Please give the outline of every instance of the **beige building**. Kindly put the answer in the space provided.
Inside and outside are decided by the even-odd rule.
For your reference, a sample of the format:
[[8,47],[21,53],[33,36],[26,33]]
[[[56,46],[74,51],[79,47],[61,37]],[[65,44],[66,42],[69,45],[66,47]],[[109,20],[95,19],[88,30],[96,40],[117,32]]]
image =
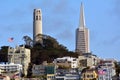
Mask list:
[[86,28],[84,15],[84,11],[83,4],[81,4],[80,18],[80,24],[76,31],[76,52],[80,53],[79,52],[85,53],[89,53],[90,52],[89,47],[89,32],[88,28]]
[[97,65],[98,61],[99,60],[97,56],[90,53],[85,53],[85,54],[78,56],[78,64],[80,68],[89,67],[91,67]]
[[37,36],[42,34],[42,14],[41,9],[34,9],[33,16],[33,39],[34,43],[40,41],[41,43],[42,37],[41,35],[41,39],[40,36]]
[[58,58],[54,59],[55,66],[56,65],[59,67],[74,68],[78,68],[78,63],[77,58],[69,57],[61,57],[63,58]]
[[23,67],[23,72],[26,76],[27,75],[27,71],[30,61],[30,49],[28,49],[23,46],[24,47],[20,47],[16,46],[18,47],[14,48],[9,47],[8,52],[8,62],[17,64],[21,64]]

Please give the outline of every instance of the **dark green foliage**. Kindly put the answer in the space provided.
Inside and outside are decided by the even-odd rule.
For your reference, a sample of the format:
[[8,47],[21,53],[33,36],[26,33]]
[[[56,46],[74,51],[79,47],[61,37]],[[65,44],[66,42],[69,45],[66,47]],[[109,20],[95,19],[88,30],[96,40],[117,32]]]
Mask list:
[[2,46],[0,50],[0,62],[7,62],[8,61],[7,57],[8,51],[8,46]]
[[69,56],[73,57],[77,57],[79,55],[74,53],[74,52],[67,51],[69,50],[64,46],[58,43],[57,40],[49,36],[45,35],[44,34],[42,38],[43,42],[42,40],[43,43],[42,44],[38,42],[38,43],[35,44],[31,50],[32,54],[31,52],[31,62],[35,64],[40,64],[44,61],[51,62],[55,59],[59,57]]
[[32,68],[33,64],[31,63],[29,63],[28,70],[27,69],[28,72],[27,77],[30,77],[28,78],[32,77]]
[[120,64],[116,62],[115,61],[115,66],[116,72],[116,76],[119,77],[120,71]]

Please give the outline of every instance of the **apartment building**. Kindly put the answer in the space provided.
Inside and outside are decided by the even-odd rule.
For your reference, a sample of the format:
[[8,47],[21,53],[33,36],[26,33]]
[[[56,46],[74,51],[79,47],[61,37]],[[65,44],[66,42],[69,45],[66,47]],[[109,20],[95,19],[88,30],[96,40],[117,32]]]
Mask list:
[[11,73],[18,72],[22,71],[22,65],[18,64],[10,63],[11,64],[6,63],[8,64],[0,64],[0,70],[1,74],[4,73]]
[[27,71],[30,61],[30,49],[25,48],[25,46],[20,47],[22,46],[16,46],[15,48],[9,47],[8,50],[8,62],[10,63],[21,64],[23,67],[23,72],[26,76],[27,75]]
[[79,55],[78,58],[78,62],[79,68],[91,67],[97,65],[99,58],[95,55],[94,55],[91,53],[84,53],[86,54]]
[[70,68],[77,68],[78,66],[77,58],[69,57],[64,57],[55,59],[54,60],[55,65],[60,66],[64,66]]

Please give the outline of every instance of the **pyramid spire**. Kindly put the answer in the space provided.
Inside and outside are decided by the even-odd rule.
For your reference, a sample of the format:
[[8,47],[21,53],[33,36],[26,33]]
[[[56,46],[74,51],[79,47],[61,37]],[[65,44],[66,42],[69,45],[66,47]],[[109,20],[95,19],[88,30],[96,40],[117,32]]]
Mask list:
[[79,23],[80,26],[78,27],[82,28],[85,27],[85,22],[84,11],[84,7],[82,2],[81,1],[80,13],[80,25]]

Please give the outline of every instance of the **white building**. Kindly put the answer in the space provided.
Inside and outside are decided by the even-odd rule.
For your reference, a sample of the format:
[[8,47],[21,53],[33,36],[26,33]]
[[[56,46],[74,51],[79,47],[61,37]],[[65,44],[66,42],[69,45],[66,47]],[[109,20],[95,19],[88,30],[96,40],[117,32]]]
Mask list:
[[60,75],[55,76],[56,80],[80,80],[80,75],[76,74],[64,74],[66,75],[62,75],[58,76]]
[[27,75],[27,71],[30,61],[30,49],[25,48],[24,46],[20,47],[16,46],[16,48],[13,48],[9,47],[8,52],[8,61],[9,63],[20,64],[23,66],[23,72],[26,76]]
[[86,28],[84,15],[84,11],[83,4],[81,4],[80,18],[80,24],[76,31],[76,52],[81,53],[79,52],[85,53],[89,53],[90,52],[89,48],[90,50],[89,45],[89,32],[88,28]]
[[112,59],[101,59],[99,64],[100,64],[101,67],[110,67],[115,68],[115,64],[116,60]]
[[77,68],[78,66],[77,58],[69,57],[64,57],[60,58],[54,59],[54,63],[57,65],[62,65],[67,66],[71,68]]
[[111,59],[105,59],[101,60],[99,65],[98,72],[99,73],[98,76],[99,80],[105,80],[103,79],[108,80],[112,80],[112,77],[116,75],[115,68],[115,63],[114,65],[115,60]]
[[0,64],[1,74],[4,73],[13,73],[22,71],[22,65],[18,64],[11,63],[9,64]]

